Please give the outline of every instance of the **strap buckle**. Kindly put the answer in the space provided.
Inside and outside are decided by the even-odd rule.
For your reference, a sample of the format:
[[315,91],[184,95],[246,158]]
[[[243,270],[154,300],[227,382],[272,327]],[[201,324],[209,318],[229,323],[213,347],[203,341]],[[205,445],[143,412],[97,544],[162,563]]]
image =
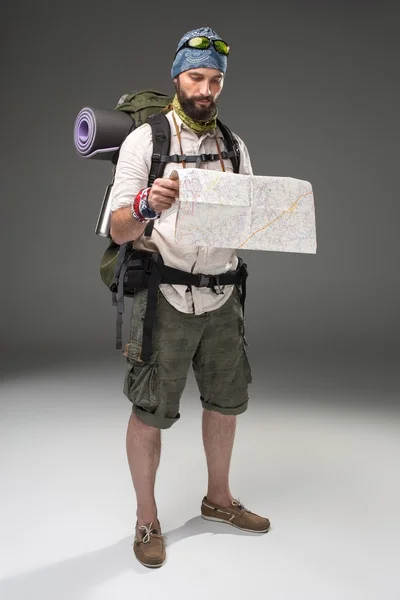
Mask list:
[[171,156],[170,155],[171,162],[176,163],[178,163],[186,161],[186,154],[182,155],[175,154]]
[[215,282],[212,289],[218,295],[224,294],[224,293],[219,282],[219,275],[215,275],[217,276],[213,276]]
[[201,274],[199,282],[198,287],[208,287],[210,282],[210,276],[208,275]]
[[219,281],[219,275],[207,275],[201,274],[200,277],[199,284],[198,282],[198,287],[209,287],[218,295],[222,294],[224,293],[222,289],[221,290],[221,285]]

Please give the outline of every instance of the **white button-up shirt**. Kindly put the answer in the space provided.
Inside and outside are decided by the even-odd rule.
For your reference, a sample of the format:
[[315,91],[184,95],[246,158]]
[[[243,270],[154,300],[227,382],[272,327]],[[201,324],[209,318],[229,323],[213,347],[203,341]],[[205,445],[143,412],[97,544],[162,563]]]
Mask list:
[[[143,234],[134,241],[134,248],[160,253],[165,265],[189,272],[215,275],[237,268],[238,260],[235,249],[194,246],[178,246],[174,241],[174,236],[178,204],[177,200],[168,210],[162,212],[160,218],[155,220],[151,237],[147,238]],[[152,131],[150,125],[145,123],[130,133],[121,145],[112,192],[111,211],[131,205],[138,192],[142,189],[148,187],[148,178],[151,166],[151,157],[153,152]],[[234,284],[221,286],[223,294],[216,294],[211,288],[161,283],[159,288],[167,300],[180,312],[200,314],[217,309],[227,301],[234,289]],[[166,116],[171,126],[171,139],[170,154],[181,154],[179,141],[172,116],[174,114],[180,132],[183,154],[194,155],[205,153],[217,154],[216,134],[221,152],[225,149],[222,133],[217,126],[216,132],[207,132],[199,137],[195,132],[185,125],[175,111],[171,110]],[[253,175],[252,167],[248,149],[240,137],[235,134],[240,147],[240,174]],[[208,162],[202,162],[198,168],[222,171],[220,160]],[[163,177],[168,178],[172,171],[183,168],[182,163],[166,163]],[[233,172],[231,159],[224,159],[225,172]],[[186,163],[186,168],[196,168],[195,163]]]

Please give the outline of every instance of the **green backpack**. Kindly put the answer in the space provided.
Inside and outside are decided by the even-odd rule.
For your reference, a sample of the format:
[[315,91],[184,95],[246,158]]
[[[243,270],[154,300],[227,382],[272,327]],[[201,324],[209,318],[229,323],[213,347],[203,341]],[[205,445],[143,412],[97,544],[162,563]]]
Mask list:
[[[169,96],[156,90],[136,90],[121,97],[115,109],[128,113],[132,118],[132,125],[124,139],[135,129],[147,121],[151,115],[164,114],[160,111],[168,112],[169,106],[173,99],[173,96]],[[100,265],[100,275],[103,282],[111,291],[115,291],[115,286],[114,282],[116,269],[120,246],[108,235],[110,242],[102,257]],[[156,178],[162,175],[164,164],[153,163],[153,166],[157,173],[151,173],[151,177],[149,177],[149,186],[153,183]],[[119,149],[114,155],[112,161],[114,165],[113,178],[109,188],[114,184],[115,170],[119,155]],[[146,230],[145,235],[151,234],[153,222]],[[167,146],[167,137],[164,141],[163,147]],[[157,138],[156,143],[158,145],[162,138]],[[169,142],[168,147],[164,153],[168,155],[169,149]],[[159,129],[158,123],[154,122],[154,125]],[[158,133],[164,135],[164,131]],[[155,135],[154,127],[153,134]]]
[[133,120],[132,126],[129,132],[145,123],[151,115],[155,114],[164,110],[165,109],[170,110],[169,106],[173,100],[173,96],[168,96],[165,94],[156,90],[136,90],[128,94],[123,95],[118,102],[115,110],[120,110],[129,114]]

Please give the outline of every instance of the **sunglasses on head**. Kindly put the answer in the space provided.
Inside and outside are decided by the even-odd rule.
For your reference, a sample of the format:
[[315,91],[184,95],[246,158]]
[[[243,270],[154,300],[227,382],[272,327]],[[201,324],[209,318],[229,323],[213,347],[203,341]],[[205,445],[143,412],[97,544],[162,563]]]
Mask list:
[[175,55],[181,50],[186,47],[198,49],[208,49],[212,45],[214,46],[215,50],[219,53],[223,55],[228,56],[230,49],[228,45],[224,41],[220,40],[213,40],[207,37],[203,36],[199,36],[191,38],[184,43],[177,51]]

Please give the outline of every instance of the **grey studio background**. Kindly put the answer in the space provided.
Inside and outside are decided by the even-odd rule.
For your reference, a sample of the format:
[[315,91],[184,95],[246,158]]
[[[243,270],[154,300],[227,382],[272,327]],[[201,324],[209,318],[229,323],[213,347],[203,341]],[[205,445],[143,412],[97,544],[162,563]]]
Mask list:
[[213,11],[187,16],[159,7],[157,33],[150,20],[151,10],[142,7],[136,15],[130,3],[101,4],[82,3],[78,17],[72,5],[39,3],[7,9],[7,27],[3,26],[2,49],[3,83],[2,143],[4,155],[1,163],[3,188],[2,244],[7,257],[1,315],[2,323],[1,347],[4,364],[21,364],[21,356],[29,355],[25,370],[34,358],[78,357],[90,361],[100,354],[113,357],[116,311],[111,305],[111,296],[99,278],[99,263],[107,241],[93,234],[104,191],[112,173],[110,163],[79,158],[72,143],[75,116],[84,105],[112,109],[122,94],[138,87],[171,91],[170,66],[179,36],[198,22],[210,22],[232,45],[225,85],[220,102],[220,117],[247,142],[255,173],[297,177],[312,182],[315,198],[318,246],[316,255],[242,251],[249,268],[247,311],[249,351],[256,365],[277,352],[296,361],[306,354],[318,360],[322,353],[340,359],[345,353],[374,360],[392,356],[399,343],[399,299],[397,227],[400,210],[395,192],[398,79],[395,75],[399,48],[394,27],[395,11],[386,4],[332,3],[285,2],[267,4],[260,10],[251,5],[226,18],[224,4]]
[[[219,117],[248,144],[255,175],[291,176],[313,183],[317,233],[317,254],[240,251],[249,268],[246,305],[248,352],[253,372],[250,409],[238,423],[238,440],[233,461],[234,484],[250,506],[269,514],[276,530],[266,543],[263,560],[252,554],[252,540],[239,538],[204,566],[195,589],[189,587],[201,536],[193,540],[202,476],[199,400],[191,374],[182,402],[182,422],[165,436],[165,459],[157,484],[164,499],[164,524],[173,542],[186,537],[185,544],[171,546],[172,589],[186,597],[203,597],[219,555],[229,556],[231,568],[229,597],[246,598],[251,587],[264,585],[263,572],[275,586],[273,598],[400,598],[394,558],[400,525],[398,477],[400,296],[398,235],[400,208],[398,193],[399,133],[399,7],[390,2],[311,2],[293,1],[192,4],[113,2],[19,2],[1,9],[1,214],[2,286],[0,319],[2,523],[1,598],[84,598],[127,597],[130,584],[111,579],[121,569],[136,569],[129,538],[134,528],[134,503],[123,443],[131,405],[121,392],[126,360],[115,347],[116,309],[100,277],[99,264],[108,241],[94,234],[104,192],[111,178],[111,163],[80,158],[73,145],[74,119],[83,106],[112,109],[123,94],[142,87],[173,93],[170,70],[178,39],[196,26],[211,26],[232,46],[224,88],[219,101]],[[237,577],[243,577],[240,544],[249,544],[251,582],[241,588]],[[154,597],[147,577],[142,578],[135,589]],[[175,562],[179,551],[185,552],[185,578]],[[131,303],[125,300],[124,338],[126,342]],[[108,579],[110,596],[101,595],[102,579]],[[177,512],[184,496],[188,507],[184,517]],[[268,482],[265,500],[255,491]],[[287,564],[284,552],[298,552]],[[153,579],[153,591],[165,579]],[[173,497],[171,490],[181,490],[181,498]],[[166,578],[164,566],[155,577]],[[310,525],[309,533],[295,528]],[[286,526],[286,539],[278,534]]]

